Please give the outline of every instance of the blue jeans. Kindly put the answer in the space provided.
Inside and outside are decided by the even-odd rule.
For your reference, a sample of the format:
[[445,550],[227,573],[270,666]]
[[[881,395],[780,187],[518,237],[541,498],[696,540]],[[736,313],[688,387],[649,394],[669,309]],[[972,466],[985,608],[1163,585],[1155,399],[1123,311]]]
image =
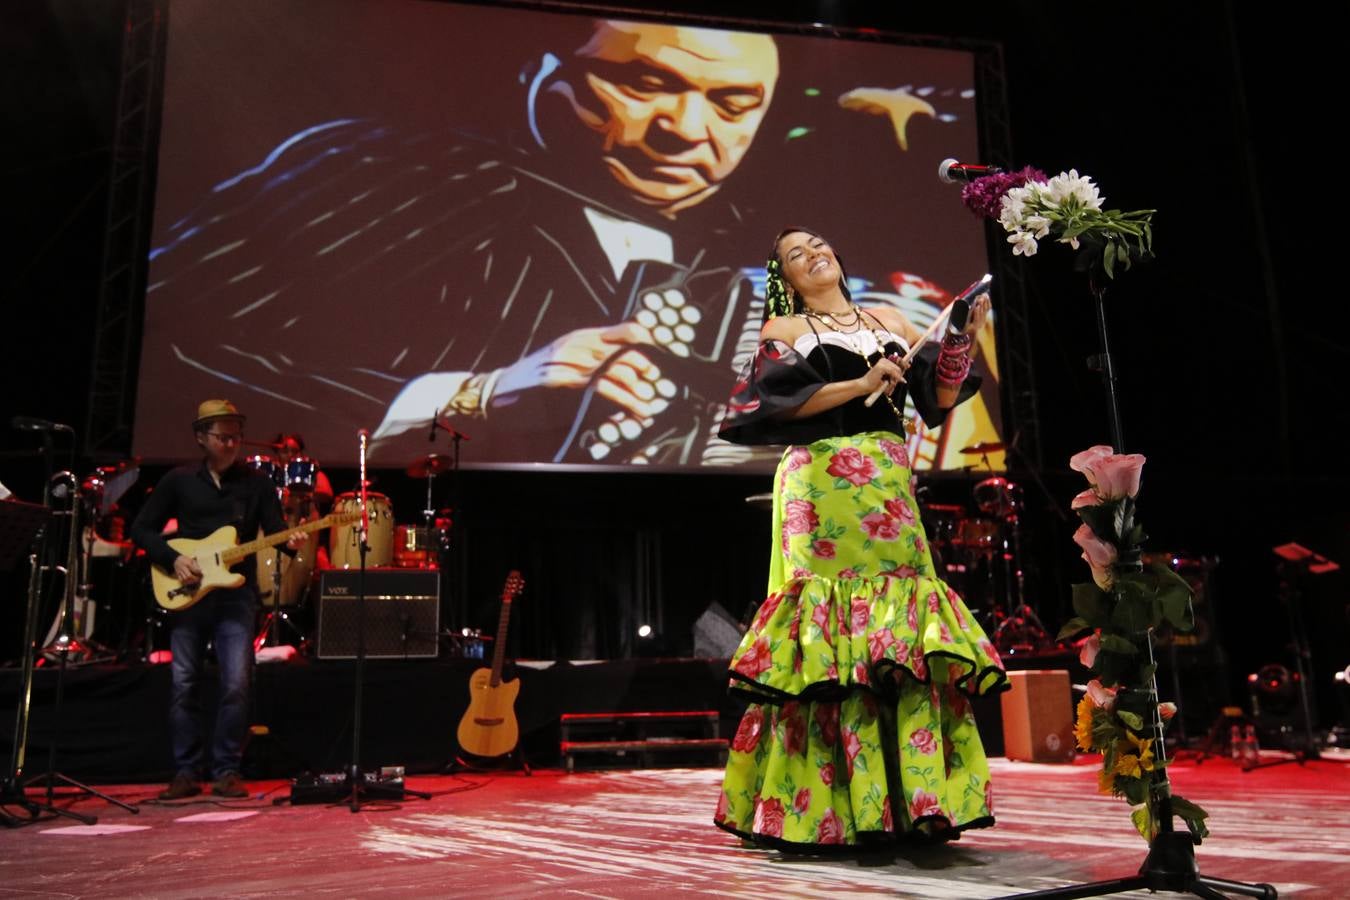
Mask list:
[[218,779],[228,772],[239,772],[249,721],[250,691],[255,660],[253,646],[256,598],[252,588],[244,587],[233,590],[216,590],[189,608],[171,615],[172,687],[169,719],[177,773],[197,777],[203,772],[204,748],[201,692],[208,640],[213,642],[219,673],[219,693],[212,747],[211,776]]

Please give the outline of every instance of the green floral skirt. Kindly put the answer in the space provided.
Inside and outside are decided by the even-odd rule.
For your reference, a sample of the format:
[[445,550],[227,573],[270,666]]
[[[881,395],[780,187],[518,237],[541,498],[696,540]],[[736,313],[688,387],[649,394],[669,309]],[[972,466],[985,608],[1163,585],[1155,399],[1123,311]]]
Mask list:
[[988,765],[967,696],[1006,689],[1007,680],[996,650],[959,596],[936,576],[914,495],[913,479],[905,446],[894,433],[872,432],[788,448],[776,472],[769,593],[731,661],[732,690],[750,701],[731,748],[715,824],[742,837],[786,849],[862,843],[915,832],[951,835],[960,829],[993,825]]

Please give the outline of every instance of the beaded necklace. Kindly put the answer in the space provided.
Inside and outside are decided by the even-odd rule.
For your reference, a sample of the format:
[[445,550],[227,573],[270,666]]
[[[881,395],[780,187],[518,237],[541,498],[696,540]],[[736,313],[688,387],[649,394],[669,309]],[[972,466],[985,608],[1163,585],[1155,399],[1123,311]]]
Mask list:
[[[886,333],[874,327],[863,325],[863,311],[855,304],[850,304],[854,317],[852,321],[845,324],[857,326],[847,331],[835,324],[838,318],[832,314],[823,314],[812,311],[803,304],[803,315],[820,322],[833,331],[842,335],[853,335],[858,333],[866,326],[872,333],[877,342],[878,352],[882,350],[887,342]],[[915,430],[913,423],[897,408],[889,394],[883,391],[882,396],[906,432],[912,434]],[[872,363],[868,356],[850,341],[845,341],[846,346],[863,359],[870,367]]]

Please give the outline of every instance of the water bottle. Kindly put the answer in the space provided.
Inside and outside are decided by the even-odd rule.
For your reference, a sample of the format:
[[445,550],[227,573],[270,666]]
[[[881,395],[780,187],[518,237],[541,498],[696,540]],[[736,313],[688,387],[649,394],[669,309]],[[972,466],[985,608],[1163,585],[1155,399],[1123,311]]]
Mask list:
[[1259,762],[1259,745],[1254,725],[1248,723],[1246,726],[1243,744],[1244,757],[1247,765],[1254,768]]

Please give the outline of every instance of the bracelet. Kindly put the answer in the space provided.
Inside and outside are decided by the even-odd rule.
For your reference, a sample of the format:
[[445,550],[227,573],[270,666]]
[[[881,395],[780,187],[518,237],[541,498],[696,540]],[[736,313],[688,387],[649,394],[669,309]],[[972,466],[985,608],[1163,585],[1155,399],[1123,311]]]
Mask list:
[[972,345],[972,338],[969,334],[947,335],[943,341],[936,368],[938,384],[949,387],[958,387],[966,378],[971,367],[972,359],[966,350]]

